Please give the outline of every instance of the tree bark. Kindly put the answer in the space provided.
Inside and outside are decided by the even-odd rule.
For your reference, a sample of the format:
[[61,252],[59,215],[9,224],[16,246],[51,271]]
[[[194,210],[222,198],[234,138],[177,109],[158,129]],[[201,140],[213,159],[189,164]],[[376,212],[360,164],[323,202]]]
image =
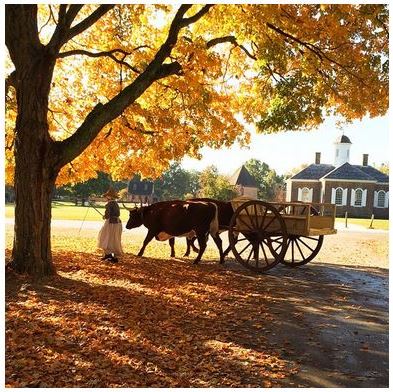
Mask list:
[[54,148],[54,143],[49,134],[47,117],[48,109],[48,96],[55,60],[41,47],[35,52],[34,57],[16,69],[16,95],[18,108],[15,131],[15,194],[16,198],[15,211],[14,241],[11,267],[19,273],[26,273],[35,277],[50,275],[55,272],[52,261],[50,240],[51,204],[51,196],[60,167],[56,163],[56,156]]
[[52,261],[50,224],[51,220],[51,194],[53,190],[55,179],[48,174],[47,164],[40,166],[36,159],[25,159],[22,154],[16,154],[17,158],[17,162],[15,172],[15,191],[16,195],[14,237],[14,241],[11,266],[19,273],[26,273],[35,277],[40,277],[50,275],[55,272]]
[[[25,273],[37,277],[49,275],[55,272],[52,262],[50,240],[51,204],[51,197],[58,172],[53,151],[53,143],[48,134],[46,115],[48,106],[46,93],[36,86],[37,82],[41,81],[49,75],[37,75],[37,69],[33,67],[33,74],[27,73],[27,77],[21,80],[17,89],[18,111],[16,123],[15,156],[15,193],[16,197],[15,212],[14,241],[11,266],[18,272]],[[46,72],[47,67],[43,67],[40,72]]]

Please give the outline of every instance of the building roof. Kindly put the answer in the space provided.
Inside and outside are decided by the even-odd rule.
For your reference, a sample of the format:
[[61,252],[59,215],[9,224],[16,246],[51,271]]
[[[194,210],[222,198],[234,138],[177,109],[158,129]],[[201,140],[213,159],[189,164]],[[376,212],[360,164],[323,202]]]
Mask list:
[[376,181],[376,179],[365,172],[361,170],[354,165],[352,165],[347,162],[342,165],[336,168],[324,176],[323,175],[323,179],[349,180],[370,181]]
[[371,166],[352,165],[347,162],[338,167],[327,164],[312,164],[307,167],[289,179],[302,180],[314,180],[325,179],[348,180],[371,181],[376,181],[380,183],[389,183],[389,176],[383,173]]
[[152,181],[145,180],[141,180],[136,176],[131,180],[129,181],[128,188],[128,192],[129,194],[145,196],[154,194],[153,193],[153,185],[154,185]]
[[366,166],[356,165],[352,165],[354,166],[362,171],[368,175],[374,178],[377,182],[384,183],[388,183],[389,181],[389,176],[383,173],[375,168],[371,166]]
[[352,144],[350,140],[347,136],[343,135],[339,137],[338,138],[335,142],[336,143],[343,143]]
[[290,178],[292,179],[307,180],[318,180],[325,175],[330,172],[336,168],[332,165],[328,164],[312,164],[307,167],[292,177]]
[[235,173],[231,176],[230,180],[230,184],[233,185],[241,185],[247,187],[257,187],[257,184],[254,178],[248,171],[244,165],[243,165],[238,169],[237,169]]

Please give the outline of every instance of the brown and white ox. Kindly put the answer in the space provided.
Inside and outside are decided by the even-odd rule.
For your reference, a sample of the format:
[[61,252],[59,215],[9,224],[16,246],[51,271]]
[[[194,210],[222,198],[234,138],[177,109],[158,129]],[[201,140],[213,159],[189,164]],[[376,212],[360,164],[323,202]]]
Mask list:
[[199,247],[199,252],[193,264],[197,264],[201,259],[207,245],[208,235],[210,234],[219,249],[220,255],[220,262],[223,262],[222,242],[218,234],[219,232],[218,213],[216,204],[206,201],[183,201],[176,200],[155,203],[149,206],[129,210],[129,219],[126,225],[127,230],[144,225],[148,230],[146,237],[140,250],[137,256],[142,256],[147,245],[154,238],[160,241],[165,241],[174,237],[185,236],[189,238],[197,237]]
[[[233,208],[231,202],[213,199],[211,198],[197,198],[193,199],[189,199],[188,201],[201,201],[215,203],[218,209],[218,213],[219,233],[227,231],[230,224],[231,219],[234,213]],[[187,237],[187,248],[186,252],[184,256],[189,256],[191,248],[192,247],[194,251],[198,252],[198,249],[194,246],[195,237],[191,238]],[[230,246],[223,252],[223,257],[222,262],[224,262],[224,257],[228,254],[230,250]],[[173,244],[171,244],[171,250],[174,255],[174,238],[173,240]]]

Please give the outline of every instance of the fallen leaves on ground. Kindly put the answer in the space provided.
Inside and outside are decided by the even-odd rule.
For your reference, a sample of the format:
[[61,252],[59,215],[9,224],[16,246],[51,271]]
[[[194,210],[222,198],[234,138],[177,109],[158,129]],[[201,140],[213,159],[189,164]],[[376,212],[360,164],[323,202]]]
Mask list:
[[281,380],[297,371],[296,363],[281,358],[279,351],[268,344],[267,338],[274,315],[269,315],[265,304],[269,298],[259,280],[224,268],[215,263],[205,262],[202,268],[192,265],[190,261],[181,259],[164,260],[155,258],[142,258],[126,255],[119,264],[114,265],[103,261],[93,252],[94,240],[85,239],[82,246],[93,253],[71,252],[54,248],[54,258],[58,275],[37,283],[8,271],[6,279],[7,292],[6,319],[6,385],[12,387],[248,387],[264,387],[279,386]]
[[[200,265],[193,266],[190,258],[168,258],[170,251],[168,244],[154,241],[147,247],[144,258],[135,257],[143,241],[143,233],[124,231],[123,244],[126,254],[118,265],[102,261],[95,247],[97,231],[57,228],[52,231],[52,247],[57,276],[38,283],[10,271],[6,272],[6,385],[10,387],[300,387],[379,387],[387,385],[388,375],[388,299],[387,295],[388,281],[387,261],[384,257],[387,247],[386,236],[373,235],[372,240],[383,252],[376,256],[378,264],[371,259],[367,246],[362,244],[363,234],[326,237],[323,249],[313,262],[300,268],[288,268],[279,265],[266,274],[257,275],[247,270],[231,259],[223,265],[217,264],[217,250],[211,241]],[[185,240],[176,240],[176,255],[182,255],[185,250]],[[12,245],[12,230],[6,232],[6,248]],[[361,255],[349,259],[354,249]]]

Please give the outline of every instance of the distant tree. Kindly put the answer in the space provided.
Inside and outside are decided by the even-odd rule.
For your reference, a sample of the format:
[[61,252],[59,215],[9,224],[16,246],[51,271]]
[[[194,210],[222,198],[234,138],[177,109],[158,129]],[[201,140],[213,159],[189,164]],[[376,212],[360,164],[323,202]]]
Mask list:
[[276,170],[270,169],[269,165],[256,159],[249,159],[245,164],[245,166],[249,172],[255,179],[257,183],[258,187],[258,198],[264,200],[275,200],[277,192],[281,188],[285,185],[284,177],[277,175]]
[[188,171],[182,168],[179,162],[174,162],[167,171],[165,171],[161,177],[154,182],[154,192],[159,200],[185,199],[189,195],[196,196],[198,188],[198,173],[194,171]]
[[198,194],[199,197],[207,197],[216,199],[221,200],[230,200],[234,198],[237,194],[233,187],[230,183],[227,177],[219,174],[217,168],[213,165],[208,167],[200,173],[199,177],[199,181],[200,187]]
[[389,175],[389,164],[387,163],[383,163],[379,166],[376,166],[376,170],[377,169],[383,173],[387,175]]
[[304,169],[308,166],[310,165],[306,163],[304,163],[300,165],[291,169],[283,175],[284,179],[288,179],[290,178]]
[[107,191],[110,186],[117,190],[119,190],[127,186],[127,183],[124,181],[119,181],[113,182],[109,174],[102,172],[97,172],[97,178],[93,178],[83,182],[73,184],[71,183],[57,188],[56,194],[60,196],[67,196],[76,200],[80,199],[84,200],[93,195],[100,196]]

